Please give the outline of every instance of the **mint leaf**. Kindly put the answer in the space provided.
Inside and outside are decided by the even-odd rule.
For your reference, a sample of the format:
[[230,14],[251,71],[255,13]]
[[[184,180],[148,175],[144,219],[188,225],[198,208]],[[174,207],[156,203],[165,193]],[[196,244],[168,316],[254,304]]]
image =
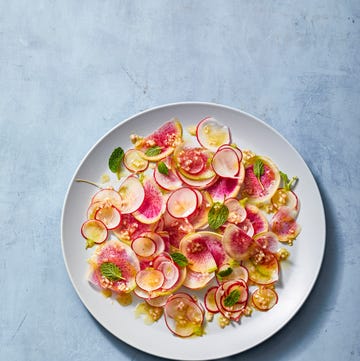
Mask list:
[[264,173],[264,164],[262,160],[260,159],[256,159],[256,160],[253,167],[255,176],[260,180],[260,178]]
[[292,177],[292,178],[290,181],[287,174],[282,172],[283,171],[279,171],[281,178],[283,182],[284,188],[286,190],[291,190],[291,189],[295,184],[298,179],[298,177],[296,176]]
[[221,278],[229,276],[233,271],[234,270],[230,267],[228,267],[228,268],[218,272],[217,275]]
[[148,148],[145,153],[146,156],[151,157],[155,156],[161,153],[161,147],[157,146],[153,146],[155,147]]
[[170,255],[174,262],[178,264],[181,267],[186,267],[188,264],[189,263],[187,258],[181,253],[177,252],[173,252],[175,253],[171,253]]
[[120,147],[119,147],[115,149],[114,150],[111,155],[108,162],[109,168],[113,173],[118,173],[120,169],[122,160],[123,160],[124,154],[124,150]]
[[158,163],[158,170],[161,174],[168,175],[169,173],[169,169],[165,163],[161,161],[161,162]]
[[218,229],[221,226],[225,223],[227,219],[229,214],[229,210],[227,206],[219,202],[215,202],[211,208],[208,214],[208,222],[210,227],[214,230]]
[[101,274],[106,278],[111,281],[119,281],[117,280],[123,279],[121,270],[120,269],[118,266],[111,262],[105,262],[101,264],[100,269]]
[[230,307],[234,305],[238,302],[240,298],[240,294],[239,290],[232,290],[229,295],[225,297],[224,301],[224,305],[227,307]]

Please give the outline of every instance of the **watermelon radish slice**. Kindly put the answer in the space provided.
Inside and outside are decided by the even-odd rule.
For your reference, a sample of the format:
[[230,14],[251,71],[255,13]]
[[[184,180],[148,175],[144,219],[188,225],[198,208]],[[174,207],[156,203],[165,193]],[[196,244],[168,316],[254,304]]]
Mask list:
[[151,224],[156,222],[160,219],[166,208],[166,204],[163,196],[155,181],[150,178],[146,178],[143,183],[145,193],[145,197],[140,207],[137,211],[133,213],[134,217],[140,222],[147,224]]
[[231,198],[235,198],[238,194],[243,181],[244,168],[241,164],[239,177],[235,178],[227,178],[219,177],[217,181],[214,184],[207,187],[207,190],[215,202],[222,202],[226,199]]
[[186,218],[192,215],[196,210],[198,206],[198,196],[194,190],[190,188],[182,188],[172,192],[169,197],[167,201],[167,211],[172,217],[177,218]]
[[[119,293],[129,293],[136,287],[135,278],[136,275],[140,269],[139,261],[132,249],[122,242],[115,240],[110,240],[98,247],[93,256],[88,260],[91,267],[91,272],[90,279],[102,289],[109,289],[112,291]],[[121,272],[122,278],[116,281],[111,281],[101,274],[101,264],[105,262],[110,262],[116,265]]]
[[238,175],[240,170],[240,162],[237,154],[235,150],[231,148],[227,148],[219,149],[214,155],[212,161],[212,166],[216,174],[221,177],[226,177],[230,178],[234,177]]
[[273,216],[270,222],[270,227],[272,231],[278,236],[281,242],[288,242],[292,243],[293,240],[297,237],[301,230],[300,225],[296,221],[297,214],[297,210],[284,206],[282,206]]
[[[223,264],[218,270],[216,273],[216,278],[219,284],[230,280],[242,280],[246,282],[248,282],[248,273],[247,269],[243,266],[238,264]],[[219,276],[223,270],[224,271],[229,274],[223,276]],[[228,271],[230,268],[231,272]]]
[[145,195],[144,187],[136,176],[130,175],[132,176],[127,177],[121,185],[118,191],[121,197],[122,201],[121,207],[119,208],[122,214],[132,213],[138,210],[144,201]]
[[279,239],[275,233],[271,232],[264,232],[257,234],[254,238],[254,240],[259,247],[263,250],[275,253],[278,251],[279,247]]
[[241,223],[246,219],[247,215],[247,213],[245,209],[239,202],[236,198],[227,198],[224,203],[227,207],[229,210],[229,215],[227,221],[231,223],[237,224]]
[[164,275],[161,271],[150,268],[146,268],[148,269],[141,270],[136,274],[136,278],[135,278],[137,286],[143,290],[147,291],[148,292],[154,291],[160,288],[163,284],[165,279]]
[[246,218],[244,221],[239,224],[237,224],[238,227],[248,235],[248,236],[253,237],[254,233],[254,228],[250,220]]
[[121,221],[121,216],[120,212],[116,207],[112,206],[105,206],[103,207],[98,209],[95,214],[95,219],[100,221],[105,225],[108,230],[110,230],[114,229],[118,227]]
[[214,152],[222,145],[231,143],[230,131],[228,127],[224,125],[214,118],[208,117],[199,122],[196,129],[196,134],[198,141],[200,145]]
[[[269,158],[262,156],[256,156],[248,160],[245,169],[245,176],[243,185],[242,190],[242,194],[241,198],[248,198],[248,201],[256,205],[265,203],[271,199],[275,193],[279,186],[281,178],[278,168]],[[260,177],[260,180],[257,178],[254,172],[254,164],[257,162],[262,162],[263,166],[263,173]]]
[[157,184],[163,189],[170,191],[178,189],[182,186],[182,182],[180,178],[178,177],[177,172],[173,169],[171,167],[168,162],[164,161],[168,169],[168,175],[160,173],[158,168],[157,165],[154,169],[154,171],[153,176]]
[[252,302],[257,309],[261,311],[267,311],[274,307],[278,301],[278,296],[275,290],[271,288],[269,288],[259,287],[252,295]]
[[141,152],[135,149],[129,149],[124,155],[123,162],[126,168],[130,171],[134,173],[137,173],[145,171],[148,167],[149,163],[149,161],[143,158]]
[[[141,156],[146,160],[155,162],[167,157],[171,154],[174,150],[182,141],[182,126],[180,122],[176,119],[172,119],[164,124],[154,132],[146,137],[142,138],[135,136],[131,136],[135,141],[135,149],[142,151]],[[160,153],[153,155],[149,155],[149,150],[154,148],[159,149]]]
[[122,203],[122,199],[119,193],[112,189],[103,189],[99,191],[92,197],[91,203],[102,202],[103,204],[112,205],[121,210]]
[[271,199],[271,202],[274,208],[277,210],[282,206],[286,206],[290,208],[294,209],[298,211],[299,209],[299,203],[297,195],[292,190],[288,190],[284,188],[279,188],[275,193]]
[[265,216],[258,207],[257,207],[253,205],[249,204],[245,206],[247,216],[247,220],[248,218],[252,224],[254,231],[254,235],[255,235],[262,232],[267,232],[269,228],[268,222],[266,217]]
[[81,228],[81,232],[83,236],[88,242],[92,243],[98,243],[98,244],[103,242],[107,239],[108,235],[108,232],[105,224],[99,220],[88,220],[83,223]]
[[251,255],[253,251],[253,242],[252,238],[247,235],[247,234],[234,224],[229,223],[225,229],[222,240],[224,249],[227,254],[236,261],[240,261],[248,259]]
[[243,261],[243,266],[245,266],[249,273],[249,279],[255,283],[261,285],[266,285],[271,284],[279,280],[279,264],[277,259],[275,255],[269,252],[260,251],[247,260]]
[[190,289],[201,289],[205,287],[214,277],[215,276],[214,272],[210,273],[207,273],[195,272],[188,268],[186,277],[182,285]]
[[209,313],[218,313],[219,311],[215,299],[215,295],[218,288],[219,287],[215,286],[208,289],[204,297],[204,301],[205,307]]

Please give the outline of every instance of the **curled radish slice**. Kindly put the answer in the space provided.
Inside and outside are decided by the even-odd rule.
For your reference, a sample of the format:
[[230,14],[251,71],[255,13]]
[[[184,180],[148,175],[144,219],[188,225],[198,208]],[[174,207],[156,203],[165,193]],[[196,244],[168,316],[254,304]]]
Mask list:
[[245,209],[239,202],[236,198],[230,198],[226,200],[225,200],[224,204],[226,205],[229,210],[229,213],[227,221],[236,224],[238,224],[242,222],[246,219],[247,214]]
[[146,237],[139,237],[132,241],[131,246],[135,253],[140,257],[144,258],[148,258],[152,256],[156,253],[157,247],[155,241],[150,238]]
[[155,257],[153,261],[153,266],[156,270],[157,269],[159,265],[163,262],[172,261],[170,254],[164,252]]
[[202,179],[204,180],[198,179],[192,179],[188,178],[179,172],[177,174],[179,178],[185,184],[193,188],[202,189],[204,189],[210,186],[215,183],[218,178],[216,174],[214,172],[213,176],[207,179]]
[[237,176],[240,170],[240,162],[235,150],[231,148],[224,148],[217,151],[214,156],[212,160],[212,166],[217,175],[221,177],[225,177],[231,178]]
[[278,296],[275,290],[270,288],[267,288],[261,287],[255,291],[252,296],[252,302],[257,309],[261,311],[267,311],[273,307],[275,306],[275,305],[278,301]]
[[97,243],[101,243],[105,241],[107,239],[108,233],[106,226],[104,223],[98,220],[88,220],[83,223],[81,228],[81,232],[84,238],[90,241],[91,242]]
[[299,208],[299,203],[297,195],[291,190],[288,190],[284,188],[279,188],[275,193],[271,199],[272,204],[275,209],[279,209],[282,206],[286,206],[290,208],[298,210]]
[[129,149],[125,154],[123,160],[123,162],[126,168],[130,171],[136,173],[141,172],[147,169],[149,164],[149,161],[145,159],[141,156],[142,154],[141,152],[135,149]]
[[160,288],[163,284],[165,279],[164,275],[161,271],[150,268],[148,268],[138,272],[135,279],[137,285],[142,289],[149,292],[154,291]]
[[180,274],[179,269],[173,262],[167,261],[163,261],[165,262],[161,262],[157,268],[157,270],[161,271],[163,273],[164,277],[164,282],[162,286],[163,289],[169,289],[171,288],[178,282]]
[[167,201],[167,210],[172,217],[177,218],[186,218],[190,216],[194,213],[198,206],[198,197],[194,190],[187,188],[182,188],[173,192],[169,197]]
[[249,275],[247,270],[244,266],[237,264],[233,265],[227,264],[223,264],[218,270],[216,274],[217,282],[221,283],[232,280],[242,280],[246,282],[248,282]]
[[197,199],[197,203],[198,207],[200,207],[202,203],[204,198],[202,194],[199,190],[195,189],[194,190],[195,194],[196,192]]
[[235,145],[229,145],[225,144],[221,146],[220,146],[218,150],[227,149],[231,149],[235,151],[238,157],[240,163],[242,161],[243,157],[242,151]]
[[219,287],[215,286],[208,289],[204,297],[204,302],[206,310],[212,313],[218,313],[219,311],[215,299],[215,295],[218,288]]
[[166,303],[169,297],[169,295],[162,295],[160,296],[159,296],[152,298],[145,299],[145,300],[150,306],[157,307],[163,307]]
[[160,253],[164,252],[165,248],[165,243],[163,239],[158,233],[154,232],[145,232],[141,234],[142,237],[146,237],[152,239],[156,246],[156,255],[160,254]]
[[177,172],[169,167],[169,165],[165,163],[167,165],[168,169],[168,174],[162,174],[159,170],[157,165],[154,169],[154,171],[153,176],[157,184],[162,188],[170,191],[178,189],[182,186],[182,182],[180,178],[178,177]]
[[261,249],[274,253],[278,251],[279,245],[279,239],[275,233],[271,232],[264,232],[258,234],[254,237],[254,241],[255,241],[257,245],[259,245]]
[[89,207],[88,206],[87,214],[87,218],[90,219],[94,219],[95,217],[96,212],[101,208],[107,203],[105,203],[101,201],[98,201],[91,203]]
[[121,221],[121,216],[120,212],[116,207],[112,206],[107,206],[100,208],[96,211],[95,215],[95,219],[100,221],[104,223],[107,229],[111,230],[117,228],[119,225]]
[[103,189],[99,191],[92,197],[91,203],[100,202],[110,205],[112,205],[119,209],[121,209],[122,203],[122,199],[119,193],[112,189]]
[[195,333],[198,333],[202,328],[204,317],[203,311],[199,305],[193,300],[186,297],[181,297],[170,297],[164,307],[165,322],[170,331],[177,335],[181,337],[188,337]]
[[230,143],[230,133],[229,128],[218,121],[214,118],[208,117],[199,122],[196,129],[196,135],[199,143],[204,147],[210,150],[215,152],[221,145]]
[[119,193],[122,199],[122,203],[120,209],[121,213],[125,214],[132,213],[138,210],[142,204],[144,200],[145,196],[145,192],[143,187],[141,183],[137,177],[132,175],[127,177],[121,185],[119,189]]

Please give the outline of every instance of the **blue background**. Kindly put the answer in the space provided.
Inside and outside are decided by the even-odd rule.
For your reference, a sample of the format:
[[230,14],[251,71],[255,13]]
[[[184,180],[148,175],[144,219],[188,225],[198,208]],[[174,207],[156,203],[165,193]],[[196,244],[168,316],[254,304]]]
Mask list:
[[90,316],[73,289],[65,269],[60,246],[60,217],[67,186],[77,166],[90,147],[106,132],[125,118],[147,108],[171,102],[194,100],[222,103],[254,114],[279,131],[291,142],[307,162],[317,181],[324,201],[327,221],[327,242],[323,266],[314,290],[298,314],[275,336],[255,348],[226,360],[360,360],[359,213],[360,74],[359,70],[360,2],[354,0],[254,1],[70,1],[39,1],[1,0],[0,5],[0,279],[0,360],[159,360],[132,348],[113,337]]

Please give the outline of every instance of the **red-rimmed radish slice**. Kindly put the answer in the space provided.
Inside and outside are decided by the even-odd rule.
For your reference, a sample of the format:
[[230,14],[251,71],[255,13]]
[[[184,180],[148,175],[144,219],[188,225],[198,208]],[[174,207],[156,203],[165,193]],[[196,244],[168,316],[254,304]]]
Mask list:
[[170,191],[178,189],[182,186],[183,182],[181,180],[178,176],[176,171],[173,169],[167,164],[168,168],[168,174],[162,174],[159,170],[157,166],[154,169],[154,171],[153,176],[157,184],[162,188],[166,190]]
[[217,175],[221,177],[227,177],[231,178],[237,176],[240,170],[240,162],[235,150],[228,148],[224,148],[217,151],[214,155],[212,161],[212,166]]
[[275,209],[279,209],[282,206],[286,206],[290,208],[298,210],[299,208],[299,203],[297,195],[291,190],[288,190],[284,188],[279,188],[275,193],[271,199],[272,204]]
[[184,174],[193,175],[197,175],[203,171],[207,165],[208,160],[210,155],[208,151],[203,148],[197,147],[197,148],[186,144],[182,144],[175,150],[174,157],[176,163],[180,171]]
[[162,286],[163,289],[170,289],[178,282],[180,274],[179,269],[173,262],[169,261],[166,261],[162,262],[158,265],[157,270],[161,271],[163,273],[164,277],[164,282]]
[[92,203],[91,203],[88,208],[87,213],[87,218],[90,219],[94,219],[95,217],[96,212],[102,207],[107,204],[101,201],[97,201]]
[[199,332],[202,328],[204,317],[203,311],[199,305],[193,300],[191,300],[186,297],[170,297],[164,307],[165,322],[170,331],[176,335],[182,337],[188,337],[194,334]]
[[212,151],[216,151],[221,145],[225,144],[229,144],[231,140],[229,128],[218,121],[214,118],[208,117],[199,122],[196,129],[196,135],[199,143],[204,147]]
[[92,242],[97,243],[101,243],[105,241],[107,239],[108,235],[108,231],[105,224],[102,222],[98,220],[88,220],[83,223],[81,228],[81,232],[84,238]]
[[145,300],[150,306],[157,307],[163,307],[166,303],[169,297],[169,295],[161,295],[163,296],[159,296],[152,298],[145,299]]
[[165,210],[166,204],[163,195],[160,190],[155,181],[150,178],[146,178],[143,183],[145,193],[145,197],[139,209],[135,212],[133,214],[136,219],[142,223],[149,224],[157,222],[161,217]]
[[144,171],[148,168],[149,163],[150,162],[142,157],[142,153],[138,150],[134,149],[129,149],[124,155],[123,162],[126,168],[130,171],[136,173]]
[[[136,287],[133,291],[136,296],[142,299],[147,300],[151,298],[152,297],[152,293],[149,292],[140,288],[141,287],[136,286]],[[153,296],[156,297],[158,297],[157,296]],[[155,293],[153,294],[155,295]]]
[[215,286],[208,289],[204,297],[204,302],[206,310],[212,313],[218,313],[219,311],[215,299],[215,294],[218,288],[219,287]]
[[197,198],[197,202],[199,208],[200,207],[203,201],[203,194],[198,190],[197,189],[193,189],[193,190],[196,194]]
[[250,220],[253,226],[255,235],[262,232],[267,232],[269,229],[269,227],[267,219],[260,209],[254,205],[248,204],[245,207],[247,215],[247,217],[246,218]]
[[103,202],[105,204],[112,205],[119,209],[121,209],[122,201],[122,199],[119,193],[112,189],[103,189],[99,191],[92,197],[91,203],[99,202]]
[[153,261],[153,266],[156,270],[162,262],[166,262],[170,261],[171,263],[172,259],[169,253],[164,252],[155,257]]
[[227,178],[219,177],[214,184],[207,187],[207,190],[211,196],[214,201],[223,202],[224,199],[233,198],[237,197],[241,186],[243,182],[244,168],[241,163],[239,176],[235,178]]
[[[221,283],[232,280],[242,280],[246,282],[248,281],[248,272],[246,268],[244,266],[236,264],[232,265],[228,264],[225,264],[220,267],[216,273],[216,277],[218,282]],[[222,276],[219,276],[219,272],[221,274],[222,271],[225,271],[230,274]],[[226,271],[228,270],[229,268],[231,271]]]
[[161,271],[150,268],[146,269],[145,269],[138,272],[135,279],[137,285],[142,289],[149,292],[157,290],[163,285],[165,279],[164,275]]
[[[202,201],[200,205],[194,214],[188,218],[189,223],[192,225],[195,230],[202,229],[206,228],[208,225],[208,214],[211,208],[213,203],[210,195],[205,191],[204,190],[202,194],[201,192],[202,197]],[[200,191],[196,190],[194,190],[198,192]]]
[[122,214],[127,214],[135,212],[139,209],[143,202],[145,197],[145,193],[144,188],[139,179],[135,176],[131,175],[132,176],[127,177],[120,187],[118,191],[122,199],[122,204],[120,208],[119,208]]
[[205,287],[214,277],[214,272],[210,273],[205,273],[195,272],[188,268],[186,277],[182,285],[190,289],[201,289]]
[[275,290],[271,288],[269,288],[259,287],[252,295],[252,302],[257,309],[261,311],[267,311],[275,306],[275,305],[278,301],[278,296]]
[[250,257],[253,250],[253,242],[252,238],[247,235],[247,234],[234,224],[229,223],[225,229],[222,240],[224,249],[229,256],[235,260],[240,261],[244,260]]
[[176,298],[185,298],[189,300],[189,301],[196,302],[196,299],[188,293],[184,292],[180,292],[176,293],[172,295],[171,296],[171,300],[175,299]]
[[245,209],[239,202],[236,198],[230,198],[226,200],[225,200],[224,204],[226,205],[229,210],[229,213],[227,221],[236,224],[238,224],[242,222],[246,219],[247,214]]
[[112,206],[105,206],[103,207],[98,209],[95,214],[95,219],[100,221],[104,223],[107,229],[111,230],[117,228],[119,225],[121,221],[121,216],[120,212],[116,207]]
[[155,241],[150,238],[146,237],[139,237],[132,241],[131,246],[134,251],[139,257],[144,258],[148,258],[153,257],[157,250],[157,246],[155,242]]
[[275,233],[271,232],[263,232],[258,234],[254,237],[254,241],[259,245],[261,249],[274,253],[278,251],[279,247],[279,239],[277,235]]
[[291,242],[297,237],[301,230],[300,225],[296,222],[297,210],[284,206],[279,208],[279,209],[273,216],[270,222],[270,227],[273,232],[278,236],[281,242]]
[[238,157],[240,163],[242,161],[243,157],[242,151],[235,145],[232,144],[232,145],[225,144],[221,146],[217,149],[219,150],[226,149],[231,149],[235,151]]
[[[242,292],[239,292],[239,301],[230,306],[226,304],[226,298],[231,295],[228,291],[229,287],[233,286],[234,284],[238,284],[237,281],[227,281],[218,287],[215,293],[215,301],[218,308],[221,314],[227,318],[237,321],[241,315],[243,310],[246,306],[246,302],[240,302],[240,299],[243,299]],[[245,287],[244,290],[245,293]]]
[[212,177],[208,179],[200,180],[198,180],[190,179],[185,176],[179,172],[177,174],[183,183],[194,188],[200,189],[204,189],[210,186],[215,183],[218,178],[216,174],[214,173]]
[[261,285],[266,285],[271,284],[279,280],[279,264],[277,259],[275,255],[269,252],[264,251],[260,251],[247,260],[243,261],[243,264],[247,269],[249,273],[249,279],[255,283]]
[[151,239],[155,242],[156,246],[156,255],[157,255],[165,251],[165,243],[163,239],[158,233],[154,232],[146,232],[141,234],[142,237],[146,237]]
[[194,213],[198,206],[198,197],[194,190],[190,188],[180,188],[182,189],[175,190],[169,197],[167,201],[167,210],[170,215],[175,218],[186,218],[190,216]]
[[254,228],[250,220],[246,218],[244,221],[239,224],[236,225],[250,237],[253,237],[254,233]]

